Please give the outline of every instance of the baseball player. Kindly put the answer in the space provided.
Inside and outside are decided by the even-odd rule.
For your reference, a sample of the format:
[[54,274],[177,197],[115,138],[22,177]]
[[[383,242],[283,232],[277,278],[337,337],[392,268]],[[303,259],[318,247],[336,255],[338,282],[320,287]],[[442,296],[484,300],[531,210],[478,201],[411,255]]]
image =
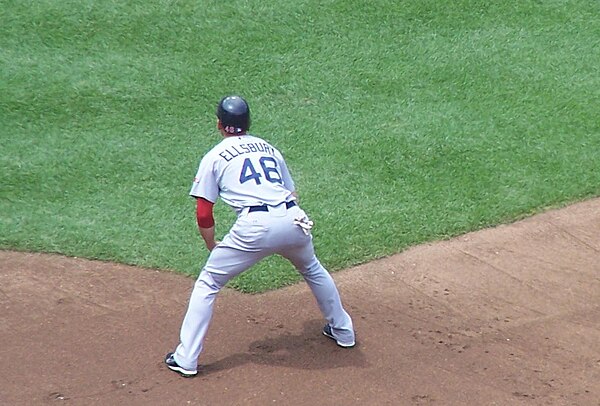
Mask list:
[[[315,256],[310,230],[313,224],[298,204],[294,184],[282,155],[277,149],[264,140],[247,133],[250,126],[250,110],[246,101],[238,96],[226,96],[217,105],[217,127],[224,139],[206,154],[201,161],[190,192],[197,202],[197,221],[200,233],[210,254],[194,286],[180,332],[180,342],[175,351],[166,355],[165,362],[168,367],[186,377],[196,376],[199,355],[212,317],[214,301],[218,293],[230,279],[243,272],[262,259],[273,254],[278,254],[288,259],[302,275],[310,288],[327,323],[321,332],[342,347],[349,348],[355,346],[355,335],[351,318],[343,308],[338,291],[332,278]],[[213,206],[219,197],[237,212],[237,219],[222,242],[216,241],[213,214]]]

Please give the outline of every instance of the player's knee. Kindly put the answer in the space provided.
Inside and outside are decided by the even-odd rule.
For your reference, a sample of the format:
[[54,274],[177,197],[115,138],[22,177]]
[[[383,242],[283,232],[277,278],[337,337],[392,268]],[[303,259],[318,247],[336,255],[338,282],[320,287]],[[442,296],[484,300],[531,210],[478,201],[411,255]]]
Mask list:
[[319,261],[315,258],[309,263],[305,266],[303,268],[299,269],[300,273],[305,276],[313,276],[325,271]]
[[214,277],[214,274],[204,269],[200,274],[196,282],[196,287],[201,287],[209,291],[213,294],[217,293],[221,290],[225,283],[219,283],[218,279]]

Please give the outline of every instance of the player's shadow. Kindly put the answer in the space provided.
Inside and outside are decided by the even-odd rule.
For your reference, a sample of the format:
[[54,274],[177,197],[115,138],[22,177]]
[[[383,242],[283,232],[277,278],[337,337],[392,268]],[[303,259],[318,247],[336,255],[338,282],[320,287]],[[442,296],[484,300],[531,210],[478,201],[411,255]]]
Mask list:
[[225,370],[229,370],[248,363],[304,369],[331,369],[351,366],[356,367],[366,367],[367,363],[358,340],[356,346],[350,349],[338,347],[335,342],[320,333],[323,325],[321,320],[314,320],[304,323],[303,330],[299,335],[284,333],[277,337],[263,339],[250,344],[248,352],[235,354],[214,362],[200,366],[201,374],[205,375]]

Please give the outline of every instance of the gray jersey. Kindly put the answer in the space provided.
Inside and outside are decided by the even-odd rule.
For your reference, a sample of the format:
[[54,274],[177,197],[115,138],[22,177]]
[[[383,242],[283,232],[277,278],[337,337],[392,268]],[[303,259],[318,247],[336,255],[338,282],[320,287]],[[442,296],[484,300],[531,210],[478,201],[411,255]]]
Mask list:
[[294,184],[282,155],[277,149],[262,139],[251,135],[226,137],[203,157],[190,192],[191,196],[203,198],[211,202],[215,203],[218,197],[239,212],[243,207],[255,206],[264,204],[274,206],[294,199],[292,193],[295,189]]

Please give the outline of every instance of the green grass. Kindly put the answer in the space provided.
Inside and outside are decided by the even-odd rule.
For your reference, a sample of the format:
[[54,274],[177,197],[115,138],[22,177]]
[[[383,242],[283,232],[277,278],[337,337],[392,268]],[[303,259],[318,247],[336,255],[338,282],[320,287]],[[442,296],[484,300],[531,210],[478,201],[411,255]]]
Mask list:
[[[215,130],[214,106],[221,96],[233,92],[246,96],[253,111],[253,133],[269,140],[283,151],[297,183],[303,208],[313,217],[316,250],[327,269],[335,270],[401,251],[412,245],[510,221],[585,198],[600,195],[600,19],[600,4],[597,0],[501,2],[493,5],[482,1],[276,1],[240,0],[229,2],[180,0],[111,2],[53,0],[31,1],[0,0],[0,140],[2,146],[0,184],[0,248],[53,252],[197,274],[207,255],[196,229],[193,202],[187,195],[201,155],[220,139]],[[252,293],[296,282],[299,277],[284,260],[272,257],[232,282],[231,286]],[[222,237],[235,217],[222,203],[217,206],[217,233]]]

